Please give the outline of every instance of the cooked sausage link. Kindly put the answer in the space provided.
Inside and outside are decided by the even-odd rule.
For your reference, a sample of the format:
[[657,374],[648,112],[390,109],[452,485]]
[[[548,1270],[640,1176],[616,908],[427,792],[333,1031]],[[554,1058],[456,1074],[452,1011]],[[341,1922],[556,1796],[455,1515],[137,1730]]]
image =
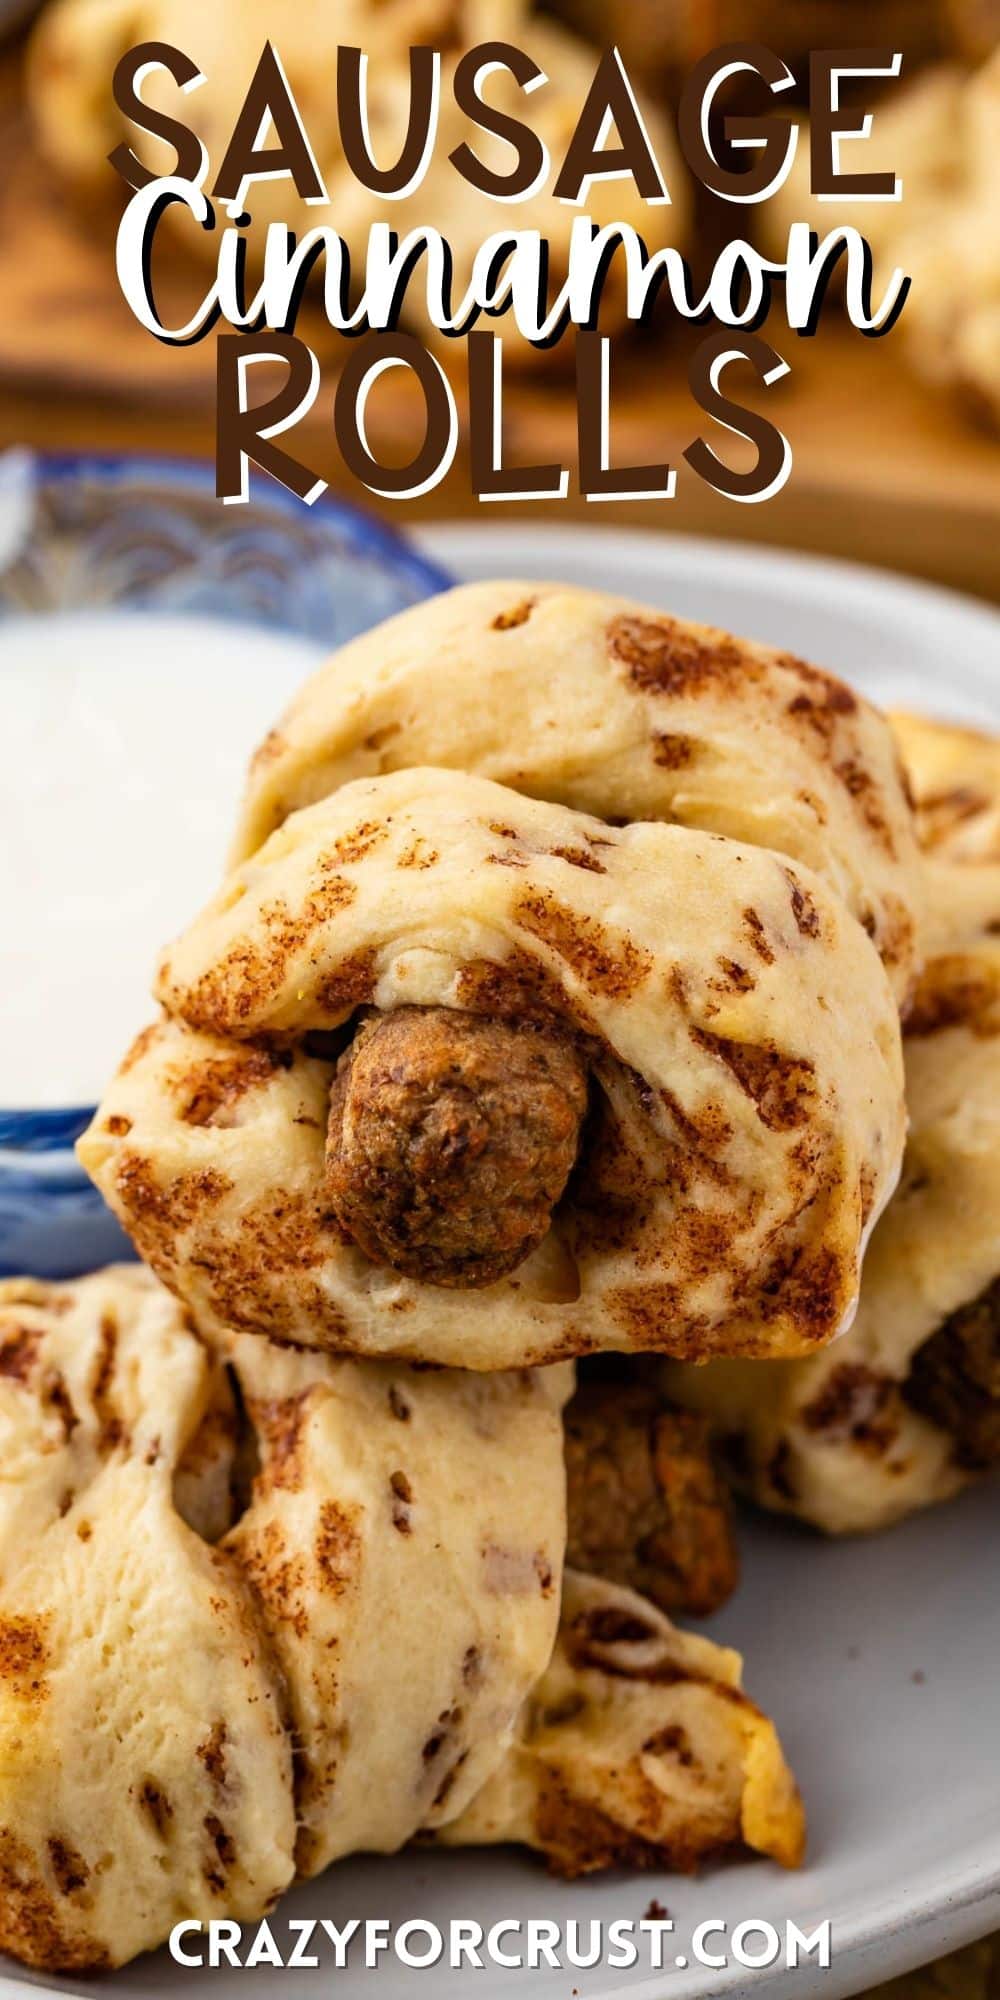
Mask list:
[[418,1279],[448,1287],[484,1287],[513,1270],[543,1238],[574,1163],[587,1099],[587,1066],[568,1036],[547,1027],[498,1021],[444,1007],[407,1007],[366,1019],[338,1065],[331,1094],[326,1177],[338,1220],[369,1258]]
[[569,1517],[568,1564],[647,1595],[664,1611],[706,1615],[726,1601],[738,1582],[739,1568],[729,1493],[711,1458],[706,1421],[699,1415],[670,1407],[656,1389],[643,1383],[596,1379],[584,1383],[568,1406],[565,1421]]
[[1000,1462],[1000,1276],[975,1299],[950,1316],[917,1352],[904,1390],[909,1404],[954,1437],[956,1458],[963,1467],[979,1471]]

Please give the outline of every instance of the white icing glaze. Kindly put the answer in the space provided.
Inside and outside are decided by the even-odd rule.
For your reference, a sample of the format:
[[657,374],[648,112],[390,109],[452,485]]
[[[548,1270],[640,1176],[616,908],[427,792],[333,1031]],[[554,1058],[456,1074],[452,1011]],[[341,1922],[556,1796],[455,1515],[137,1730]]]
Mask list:
[[315,664],[323,649],[285,634],[203,618],[154,616],[115,610],[10,620],[0,627],[0,738],[4,769],[0,795],[0,963],[4,1031],[0,1039],[0,1108],[82,1105],[97,1098],[131,1036],[154,1012],[148,989],[157,952],[207,898],[221,872],[247,758],[299,681]]

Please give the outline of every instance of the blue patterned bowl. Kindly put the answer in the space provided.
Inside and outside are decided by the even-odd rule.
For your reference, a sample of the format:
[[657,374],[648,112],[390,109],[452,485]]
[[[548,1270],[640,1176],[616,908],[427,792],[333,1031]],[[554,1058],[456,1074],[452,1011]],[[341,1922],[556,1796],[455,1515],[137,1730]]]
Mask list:
[[[224,507],[215,499],[212,469],[202,463],[136,457],[42,456],[16,450],[0,457],[0,674],[5,631],[16,620],[116,611],[166,618],[216,619],[332,650],[359,632],[450,585],[450,578],[374,517],[328,497],[308,511],[279,485],[262,479],[248,507]],[[72,1147],[92,1113],[87,1103],[34,1109],[0,1109],[0,1276],[28,1270],[43,1276],[66,1276],[130,1251],[117,1225],[76,1163]]]

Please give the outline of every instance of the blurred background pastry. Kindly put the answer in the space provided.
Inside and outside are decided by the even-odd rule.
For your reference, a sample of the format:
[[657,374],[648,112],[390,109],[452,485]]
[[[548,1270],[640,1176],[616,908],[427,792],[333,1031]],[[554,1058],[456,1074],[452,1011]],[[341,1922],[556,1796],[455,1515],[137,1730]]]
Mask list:
[[[457,770],[414,769],[353,781],[291,818],[236,872],[161,963],[158,992],[166,1013],[126,1054],[78,1153],[145,1257],[205,1321],[237,1322],[323,1347],[490,1368],[527,1365],[588,1351],[654,1349],[687,1355],[804,1353],[833,1337],[851,1313],[866,1236],[894,1186],[903,1136],[898,1004],[867,933],[819,877],[770,850],[647,819],[620,828]],[[420,1076],[389,1062],[383,1088],[415,1096],[417,1115],[388,1149],[388,1109],[366,1129],[372,1146],[365,1227],[336,1200],[341,1124],[328,1159],[329,1095],[359,1007],[443,1009],[512,1025],[539,1060],[538,1028],[575,1040],[592,1083],[571,1179],[555,1178],[549,1227],[523,1236],[514,1270],[441,1269],[439,1240],[414,1239],[448,1194],[441,1145],[468,1144],[469,1190],[479,1145],[505,1142],[464,1122],[453,1136],[440,1090],[448,1067]],[[377,1226],[388,1205],[412,1224],[409,1256]],[[493,1201],[521,1203],[525,1189],[511,1167]],[[464,1061],[459,1038],[450,1065],[460,1081]]]
[[615,39],[628,65],[663,86],[677,86],[693,63],[713,49],[728,42],[759,42],[773,49],[794,66],[813,48],[897,45],[901,35],[915,58],[939,53],[948,33],[943,9],[938,0],[878,0],[866,7],[857,0],[809,0],[790,9],[778,0],[656,0],[555,0],[556,11],[589,39]]
[[[928,384],[964,396],[974,414],[995,425],[1000,417],[1000,203],[993,156],[1000,105],[1000,51],[995,52],[972,72],[951,65],[931,67],[913,79],[892,85],[875,104],[871,138],[865,142],[865,171],[895,169],[903,190],[899,202],[841,199],[821,201],[810,196],[808,132],[802,131],[791,171],[783,186],[759,211],[764,240],[771,255],[783,256],[789,225],[807,219],[821,237],[839,224],[850,223],[869,239],[875,256],[873,295],[877,298],[896,266],[912,279],[900,321],[908,362]],[[847,140],[840,155],[844,171],[854,171],[861,152]]]
[[[284,221],[300,235],[324,223],[342,235],[362,269],[368,231],[379,220],[398,231],[429,223],[444,231],[454,255],[456,302],[464,293],[476,251],[487,235],[508,228],[540,231],[552,241],[552,290],[564,280],[574,209],[557,200],[550,190],[593,78],[595,53],[563,27],[535,13],[525,0],[484,7],[483,0],[396,0],[388,7],[352,0],[313,10],[286,0],[252,0],[250,6],[220,4],[208,11],[196,0],[96,0],[51,0],[29,50],[28,91],[42,152],[77,190],[108,189],[107,154],[125,138],[152,172],[170,170],[174,149],[137,132],[117,111],[107,85],[117,59],[139,40],[163,40],[193,55],[207,80],[185,98],[169,76],[154,73],[144,85],[145,101],[192,124],[209,151],[208,190],[222,162],[263,44],[275,40],[329,196],[328,204],[306,206],[287,179],[255,183],[247,205],[254,222],[247,239],[259,254],[268,222]],[[531,97],[531,122],[555,162],[546,187],[514,210],[471,187],[449,162],[451,150],[470,137],[470,125],[454,103],[451,81],[466,49],[495,38],[507,40],[532,55],[548,79]],[[405,132],[409,103],[408,48],[421,42],[442,49],[441,121],[432,160],[420,187],[405,200],[387,203],[361,186],[347,166],[339,136],[334,75],[337,45],[360,45],[369,55],[369,121],[373,154],[379,162],[396,158]],[[689,221],[688,180],[669,123],[654,104],[643,107],[672,198],[669,206],[651,207],[628,181],[593,182],[587,206],[597,225],[623,219],[639,230],[651,250],[666,242],[684,245]],[[186,254],[215,262],[219,239],[176,208],[167,218]],[[513,79],[504,73],[485,82],[483,95],[498,109],[523,116],[525,98]],[[510,147],[493,135],[476,134],[474,148],[486,167],[509,171]],[[419,282],[412,287],[403,318],[455,354],[457,345],[436,334],[419,302]],[[624,314],[623,292],[613,276],[601,325],[620,324]],[[546,358],[520,339],[510,349],[523,366]]]
[[1000,13],[994,0],[870,0],[807,0],[791,9],[774,0],[648,0],[555,0],[554,11],[591,40],[615,40],[630,67],[662,87],[677,86],[690,66],[709,51],[727,42],[759,42],[771,48],[795,68],[800,88],[809,50],[852,46],[906,48],[908,66],[956,51],[974,58],[988,53],[1000,33]]

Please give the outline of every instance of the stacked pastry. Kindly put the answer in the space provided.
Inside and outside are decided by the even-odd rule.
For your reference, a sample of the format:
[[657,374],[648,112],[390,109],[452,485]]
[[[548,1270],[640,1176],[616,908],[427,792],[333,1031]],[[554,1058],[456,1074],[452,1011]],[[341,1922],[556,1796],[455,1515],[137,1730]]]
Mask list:
[[[773,1726],[742,1692],[739,1658],[668,1619],[717,1605],[736,1579],[731,1523],[707,1434],[735,1435],[724,1385],[827,1370],[857,1336],[880,1247],[907,1200],[901,1009],[912,1049],[947,957],[923,857],[895,743],[884,719],[841,683],[796,658],[603,595],[549,586],[488,583],[451,592],[350,645],[308,683],[254,761],[227,880],[157,970],[159,1017],[125,1056],[79,1152],[150,1268],[107,1272],[69,1286],[8,1285],[0,1309],[0,1409],[8,1473],[0,1492],[0,1817],[2,1941],[34,1965],[111,1965],[161,1941],[177,1918],[261,1914],[285,1885],[352,1851],[393,1851],[417,1836],[447,1843],[521,1840],[569,1875],[615,1862],[683,1868],[741,1844],[793,1865],[802,1854],[803,1813]],[[977,868],[965,868],[963,954],[982,945]],[[980,1295],[981,1248],[970,1249],[943,1310]],[[936,776],[920,798],[921,826],[944,817]],[[599,1355],[575,1395],[570,1363]],[[897,1314],[911,1331],[925,1308],[912,1297]]]

